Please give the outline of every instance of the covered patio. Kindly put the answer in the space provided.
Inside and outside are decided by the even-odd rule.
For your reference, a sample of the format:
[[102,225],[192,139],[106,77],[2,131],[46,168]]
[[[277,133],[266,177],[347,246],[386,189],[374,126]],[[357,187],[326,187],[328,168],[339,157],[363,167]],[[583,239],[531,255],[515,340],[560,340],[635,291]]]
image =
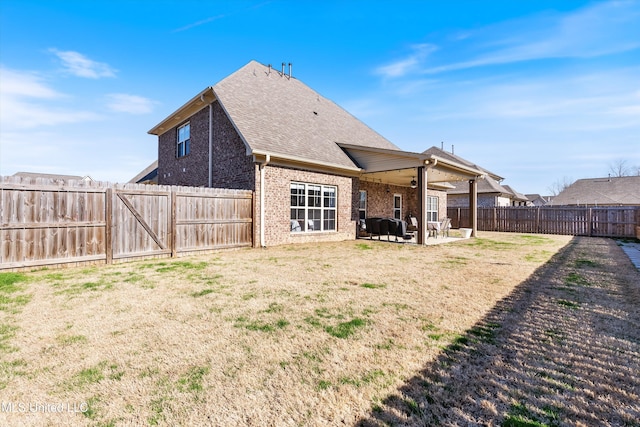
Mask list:
[[427,210],[427,190],[444,191],[450,186],[449,182],[460,181],[467,181],[469,185],[469,201],[471,220],[471,236],[475,238],[477,230],[477,183],[479,179],[484,179],[484,171],[433,154],[408,152],[404,151],[359,146],[347,144],[338,144],[362,170],[360,177],[360,181],[395,187],[407,187],[416,190],[416,216],[418,224],[415,242],[419,244],[427,244],[428,239],[429,233]]

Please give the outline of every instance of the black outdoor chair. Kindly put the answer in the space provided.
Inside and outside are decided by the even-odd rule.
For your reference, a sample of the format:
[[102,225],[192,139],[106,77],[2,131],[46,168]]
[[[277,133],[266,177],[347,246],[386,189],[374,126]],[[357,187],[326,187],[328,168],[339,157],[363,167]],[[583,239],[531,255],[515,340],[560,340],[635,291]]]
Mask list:
[[374,235],[376,235],[380,236],[380,222],[381,218],[371,217],[365,219],[365,223],[367,232],[368,233],[370,238],[372,239]]

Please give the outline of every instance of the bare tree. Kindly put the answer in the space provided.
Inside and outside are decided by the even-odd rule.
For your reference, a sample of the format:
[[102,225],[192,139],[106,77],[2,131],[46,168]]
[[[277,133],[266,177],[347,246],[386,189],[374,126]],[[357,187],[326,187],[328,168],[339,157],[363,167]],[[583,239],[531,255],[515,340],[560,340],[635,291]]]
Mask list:
[[573,179],[565,176],[562,180],[556,180],[548,189],[548,190],[552,196],[555,196],[567,188],[573,183]]
[[633,167],[629,166],[627,160],[622,159],[618,159],[609,164],[609,172],[610,176],[615,177],[622,177],[631,175]]

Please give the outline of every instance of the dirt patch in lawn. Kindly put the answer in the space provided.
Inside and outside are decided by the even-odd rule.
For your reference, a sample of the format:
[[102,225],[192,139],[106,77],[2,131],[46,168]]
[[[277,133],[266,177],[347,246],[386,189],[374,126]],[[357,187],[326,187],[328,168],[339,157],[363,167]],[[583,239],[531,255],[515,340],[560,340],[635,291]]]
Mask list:
[[[541,412],[548,407],[562,424],[576,417],[588,424],[615,407],[615,419],[627,422],[637,406],[637,380],[629,373],[638,371],[638,314],[637,271],[620,260],[622,252],[611,240],[513,234],[481,233],[479,238],[446,245],[423,247],[365,240],[220,252],[212,255],[87,268],[4,273],[0,285],[1,425],[316,425],[474,423],[498,424],[520,417],[546,421]],[[589,413],[586,401],[597,403]]]

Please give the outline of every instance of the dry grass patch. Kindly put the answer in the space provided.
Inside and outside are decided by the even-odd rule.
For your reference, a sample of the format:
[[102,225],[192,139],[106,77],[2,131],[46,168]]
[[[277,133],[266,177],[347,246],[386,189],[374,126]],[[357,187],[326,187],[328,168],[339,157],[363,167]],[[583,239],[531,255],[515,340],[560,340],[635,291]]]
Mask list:
[[[352,425],[361,420],[383,420],[391,397],[431,363],[445,370],[456,364],[450,357],[474,346],[494,346],[499,343],[505,320],[484,320],[500,300],[510,295],[569,241],[569,237],[484,233],[479,238],[447,245],[423,247],[372,241],[359,241],[218,252],[214,255],[96,267],[27,273],[11,294],[29,296],[23,303],[11,302],[12,309],[0,311],[3,365],[0,375],[3,398],[9,402],[85,403],[84,412],[62,413],[0,413],[0,424],[149,425]],[[425,417],[424,397],[400,395],[407,422]],[[568,315],[585,309],[585,299],[562,294],[554,304]],[[561,322],[542,335],[551,343],[570,339]],[[580,289],[594,288],[560,280],[556,286]],[[559,305],[559,299],[579,303],[577,310]],[[598,268],[582,263],[575,271]],[[500,416],[507,414],[508,407],[497,406]],[[570,383],[571,378],[554,377],[554,381]]]
[[421,372],[409,379],[357,423],[361,426],[402,425],[499,425],[505,427],[618,425],[623,426],[639,426],[640,412],[640,326],[640,274],[611,239],[576,238],[520,285],[464,334],[456,336],[435,359],[426,364]]

